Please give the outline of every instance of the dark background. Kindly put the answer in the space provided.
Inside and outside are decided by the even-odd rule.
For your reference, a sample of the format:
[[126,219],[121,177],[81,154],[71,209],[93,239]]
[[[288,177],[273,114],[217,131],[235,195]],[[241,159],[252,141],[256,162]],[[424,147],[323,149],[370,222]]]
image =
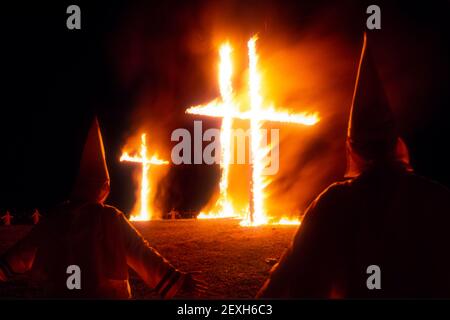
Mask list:
[[[207,36],[209,30],[203,30],[196,16],[211,4],[205,1],[182,2],[118,1],[83,1],[29,2],[2,5],[0,27],[2,57],[1,61],[0,150],[0,213],[8,208],[19,215],[30,212],[32,208],[47,209],[66,198],[77,173],[79,159],[87,130],[94,115],[98,115],[103,133],[112,183],[112,192],[108,202],[128,211],[134,203],[134,190],[130,168],[126,168],[116,161],[133,125],[136,92],[149,87],[156,91],[169,85],[174,95],[169,112],[177,111],[183,118],[183,109],[216,94],[218,89],[204,84],[211,81],[196,71],[199,57],[179,46],[185,36],[198,32],[200,37]],[[383,52],[386,66],[402,62],[402,76],[399,82],[400,109],[404,111],[400,123],[404,130],[404,137],[410,149],[413,165],[417,172],[450,186],[450,173],[447,146],[449,110],[448,65],[449,60],[447,16],[449,11],[449,2],[376,2],[382,8],[382,29],[377,36],[378,50]],[[240,25],[244,34],[250,34],[282,25],[289,27],[290,32],[301,34],[309,23],[320,21],[322,11],[333,12],[331,18],[324,18],[322,33],[334,32],[342,35],[358,49],[366,18],[365,9],[370,3],[346,1],[235,1],[223,3],[229,16],[246,21]],[[218,178],[217,167],[175,166],[168,171],[171,177],[169,186],[178,192],[177,206],[183,210],[199,210],[207,201]],[[145,69],[133,68],[133,59],[117,64],[123,51],[120,45],[120,38],[134,33],[134,27],[144,31],[146,41],[151,41],[148,64]],[[71,4],[80,4],[82,15],[82,30],[71,31],[66,28],[66,7]],[[411,46],[401,47],[395,39],[408,38]],[[163,207],[170,208],[173,194],[165,197]],[[167,110],[152,110],[155,117]]]

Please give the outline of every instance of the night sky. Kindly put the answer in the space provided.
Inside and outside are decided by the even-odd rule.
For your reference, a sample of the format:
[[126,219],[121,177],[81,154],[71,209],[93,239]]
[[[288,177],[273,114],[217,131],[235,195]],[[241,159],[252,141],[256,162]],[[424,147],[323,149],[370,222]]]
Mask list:
[[[120,164],[117,160],[138,119],[149,117],[152,124],[162,115],[161,126],[166,126],[162,133],[169,142],[171,128],[192,126],[192,119],[183,114],[185,107],[207,101],[216,96],[215,75],[206,73],[202,62],[216,63],[214,47],[210,44],[215,35],[209,24],[211,2],[203,1],[184,2],[116,1],[60,1],[52,3],[31,2],[2,5],[0,27],[2,46],[0,129],[0,213],[9,208],[19,213],[38,207],[45,210],[67,198],[76,175],[83,144],[93,115],[98,115],[103,134],[112,182],[112,191],[108,202],[128,211],[133,205],[134,186],[131,177],[133,168]],[[382,10],[382,29],[374,36],[381,69],[391,78],[387,89],[411,154],[413,166],[418,173],[450,186],[450,176],[448,148],[449,91],[448,1],[427,3],[377,2]],[[258,32],[260,36],[268,38],[283,34],[297,40],[335,34],[352,53],[351,59],[357,57],[365,22],[367,4],[360,1],[225,1],[214,6],[224,8],[220,22],[229,20],[233,30],[243,38]],[[159,190],[159,204],[164,211],[176,203],[177,208],[198,210],[208,201],[218,180],[218,167],[202,166],[171,166],[164,181],[165,190]],[[79,4],[82,12],[82,30],[73,31],[66,29],[66,7],[71,4]],[[323,182],[322,188],[343,174],[340,170]],[[143,91],[150,102],[147,113],[142,101]],[[208,125],[217,127],[221,121],[209,120]],[[186,45],[191,39],[196,44],[193,49]],[[347,96],[351,98],[352,90],[349,86]],[[351,100],[343,108],[347,111]]]

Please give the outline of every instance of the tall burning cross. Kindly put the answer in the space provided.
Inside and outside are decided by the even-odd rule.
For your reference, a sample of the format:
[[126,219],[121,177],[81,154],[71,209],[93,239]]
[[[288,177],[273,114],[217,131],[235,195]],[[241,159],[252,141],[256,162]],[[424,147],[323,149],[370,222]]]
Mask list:
[[191,107],[187,109],[185,113],[222,118],[220,137],[221,143],[221,151],[220,166],[222,170],[219,186],[220,193],[214,211],[207,214],[202,214],[199,218],[218,218],[234,216],[233,207],[228,195],[228,188],[229,168],[231,157],[231,132],[233,119],[243,119],[250,120],[250,150],[252,165],[250,211],[247,219],[242,222],[243,225],[258,225],[270,223],[264,207],[264,190],[267,184],[264,178],[263,172],[265,164],[264,159],[268,151],[265,145],[261,129],[264,121],[274,121],[284,123],[295,123],[309,126],[316,124],[319,120],[317,115],[304,113],[299,114],[277,111],[274,107],[268,108],[263,106],[263,99],[260,92],[261,80],[257,67],[258,59],[256,51],[256,35],[248,41],[249,73],[249,83],[250,111],[240,112],[235,106],[231,79],[232,77],[231,46],[227,43],[220,47],[219,82],[221,100],[215,100],[206,105]]
[[130,220],[135,221],[142,221],[151,220],[152,216],[151,211],[149,208],[149,201],[150,185],[148,176],[151,165],[164,165],[170,163],[167,161],[158,159],[156,156],[148,157],[148,150],[146,142],[146,134],[141,134],[141,146],[140,150],[139,155],[134,155],[130,156],[128,152],[123,152],[120,159],[121,163],[123,161],[129,162],[138,163],[142,164],[141,186],[140,193],[140,201],[139,214],[131,216]]

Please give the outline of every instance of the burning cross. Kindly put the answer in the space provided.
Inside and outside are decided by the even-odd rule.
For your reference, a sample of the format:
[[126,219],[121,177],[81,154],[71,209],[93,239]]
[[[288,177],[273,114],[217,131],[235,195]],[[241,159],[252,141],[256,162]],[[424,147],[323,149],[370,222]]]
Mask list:
[[135,221],[140,221],[151,220],[151,211],[148,206],[149,200],[150,185],[148,177],[149,170],[151,165],[165,165],[169,163],[168,161],[158,159],[155,155],[150,158],[148,156],[148,150],[146,142],[146,134],[141,134],[141,146],[140,151],[138,156],[135,155],[131,156],[127,152],[123,152],[123,153],[120,159],[121,162],[125,161],[129,162],[138,163],[142,164],[141,186],[140,195],[140,203],[139,214],[135,216],[131,216],[130,220]]
[[228,197],[228,180],[231,155],[231,132],[233,119],[239,119],[250,120],[250,150],[252,166],[250,208],[248,218],[241,223],[245,225],[257,225],[269,223],[269,219],[264,208],[264,190],[267,184],[263,176],[264,164],[264,159],[268,151],[265,147],[261,130],[264,121],[272,121],[283,123],[293,123],[311,126],[319,121],[318,115],[305,113],[295,114],[278,111],[273,107],[268,108],[263,105],[263,100],[260,90],[261,79],[257,69],[258,57],[256,51],[256,35],[248,41],[249,73],[249,84],[250,110],[242,113],[237,109],[233,100],[231,50],[231,46],[227,43],[220,47],[219,82],[221,100],[216,100],[206,105],[187,108],[186,113],[191,114],[222,118],[220,139],[221,143],[221,155],[220,164],[222,171],[219,186],[220,194],[216,206],[215,211],[199,217],[211,218],[235,216],[231,202]]

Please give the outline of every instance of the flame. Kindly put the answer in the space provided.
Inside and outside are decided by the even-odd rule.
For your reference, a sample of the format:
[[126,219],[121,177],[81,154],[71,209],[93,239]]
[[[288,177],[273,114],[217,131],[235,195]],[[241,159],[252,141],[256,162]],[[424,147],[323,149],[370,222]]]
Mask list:
[[231,159],[231,141],[232,119],[231,114],[233,107],[232,72],[231,52],[232,50],[231,45],[227,43],[220,47],[219,81],[221,97],[223,102],[221,108],[226,112],[222,120],[220,137],[221,145],[221,155],[220,164],[222,173],[219,184],[219,190],[220,192],[216,207],[217,211],[221,217],[227,217],[234,216],[234,212],[233,207],[228,197],[229,171]]
[[127,162],[138,163],[142,164],[141,182],[140,185],[139,210],[138,214],[134,215],[132,214],[130,218],[131,221],[145,221],[152,220],[153,215],[149,202],[150,187],[149,176],[150,165],[164,165],[169,163],[168,161],[162,160],[155,155],[150,158],[148,156],[148,149],[146,141],[146,135],[145,133],[141,135],[141,143],[140,148],[139,155],[131,155],[127,152],[123,152],[120,158],[121,162],[125,161]]
[[251,112],[255,117],[251,117],[250,124],[251,135],[250,138],[252,171],[250,210],[247,219],[242,222],[245,225],[257,225],[266,224],[268,221],[264,208],[264,188],[268,183],[263,174],[265,164],[264,160],[270,150],[264,147],[261,132],[262,121],[256,116],[260,114],[263,99],[260,93],[261,79],[257,69],[258,57],[256,51],[256,42],[257,38],[253,37],[248,42],[249,70],[249,89]]
[[278,221],[274,222],[270,222],[273,224],[282,225],[300,225],[302,220],[293,218],[295,219],[285,218],[286,217],[282,218]]
[[[214,101],[207,106],[213,114],[219,111],[222,115],[222,121],[220,135],[221,148],[220,161],[221,175],[219,185],[219,197],[211,211],[207,213],[201,212],[197,217],[198,219],[221,218],[236,217],[236,215],[228,195],[229,177],[229,171],[231,159],[231,134],[234,109],[233,99],[232,78],[233,71],[231,57],[232,48],[229,43],[225,43],[220,47],[219,54],[220,58],[219,69],[219,75],[218,79],[219,83],[221,97],[221,101]],[[196,108],[203,109],[203,105]],[[195,112],[195,107],[190,110]],[[191,113],[189,109],[185,112]]]
[[226,112],[218,108],[219,103],[215,101],[205,105],[191,107],[186,110],[186,113],[212,117],[223,117],[228,116],[233,119],[250,120],[254,117],[258,118],[261,121],[265,121],[300,124],[310,126],[314,125],[319,122],[320,119],[317,113],[310,113],[306,112],[294,114],[288,111],[278,111],[272,106],[264,110],[260,110],[258,114],[254,116],[251,111],[246,111],[242,112],[234,109],[230,112]]
[[261,77],[258,71],[258,57],[256,49],[257,36],[253,36],[248,42],[249,73],[248,92],[250,99],[250,110],[242,112],[235,107],[237,103],[234,101],[232,85],[232,72],[231,53],[232,49],[229,43],[225,43],[220,47],[219,82],[221,100],[215,100],[205,105],[190,107],[185,112],[189,114],[200,115],[212,117],[222,117],[222,122],[220,135],[221,143],[221,159],[220,164],[222,171],[219,184],[220,194],[214,208],[209,212],[201,212],[197,218],[201,219],[234,217],[239,216],[234,209],[227,192],[229,183],[229,170],[231,155],[231,132],[233,119],[250,120],[250,150],[252,170],[251,181],[251,192],[249,210],[241,222],[241,226],[256,226],[266,224],[300,225],[300,220],[283,217],[277,221],[273,219],[267,214],[264,204],[266,196],[265,189],[270,182],[262,173],[267,164],[267,156],[271,150],[265,143],[261,131],[264,121],[300,124],[310,126],[314,125],[320,120],[317,113],[292,113],[286,110],[282,111],[277,110],[272,106],[263,106],[263,98],[261,92]]

